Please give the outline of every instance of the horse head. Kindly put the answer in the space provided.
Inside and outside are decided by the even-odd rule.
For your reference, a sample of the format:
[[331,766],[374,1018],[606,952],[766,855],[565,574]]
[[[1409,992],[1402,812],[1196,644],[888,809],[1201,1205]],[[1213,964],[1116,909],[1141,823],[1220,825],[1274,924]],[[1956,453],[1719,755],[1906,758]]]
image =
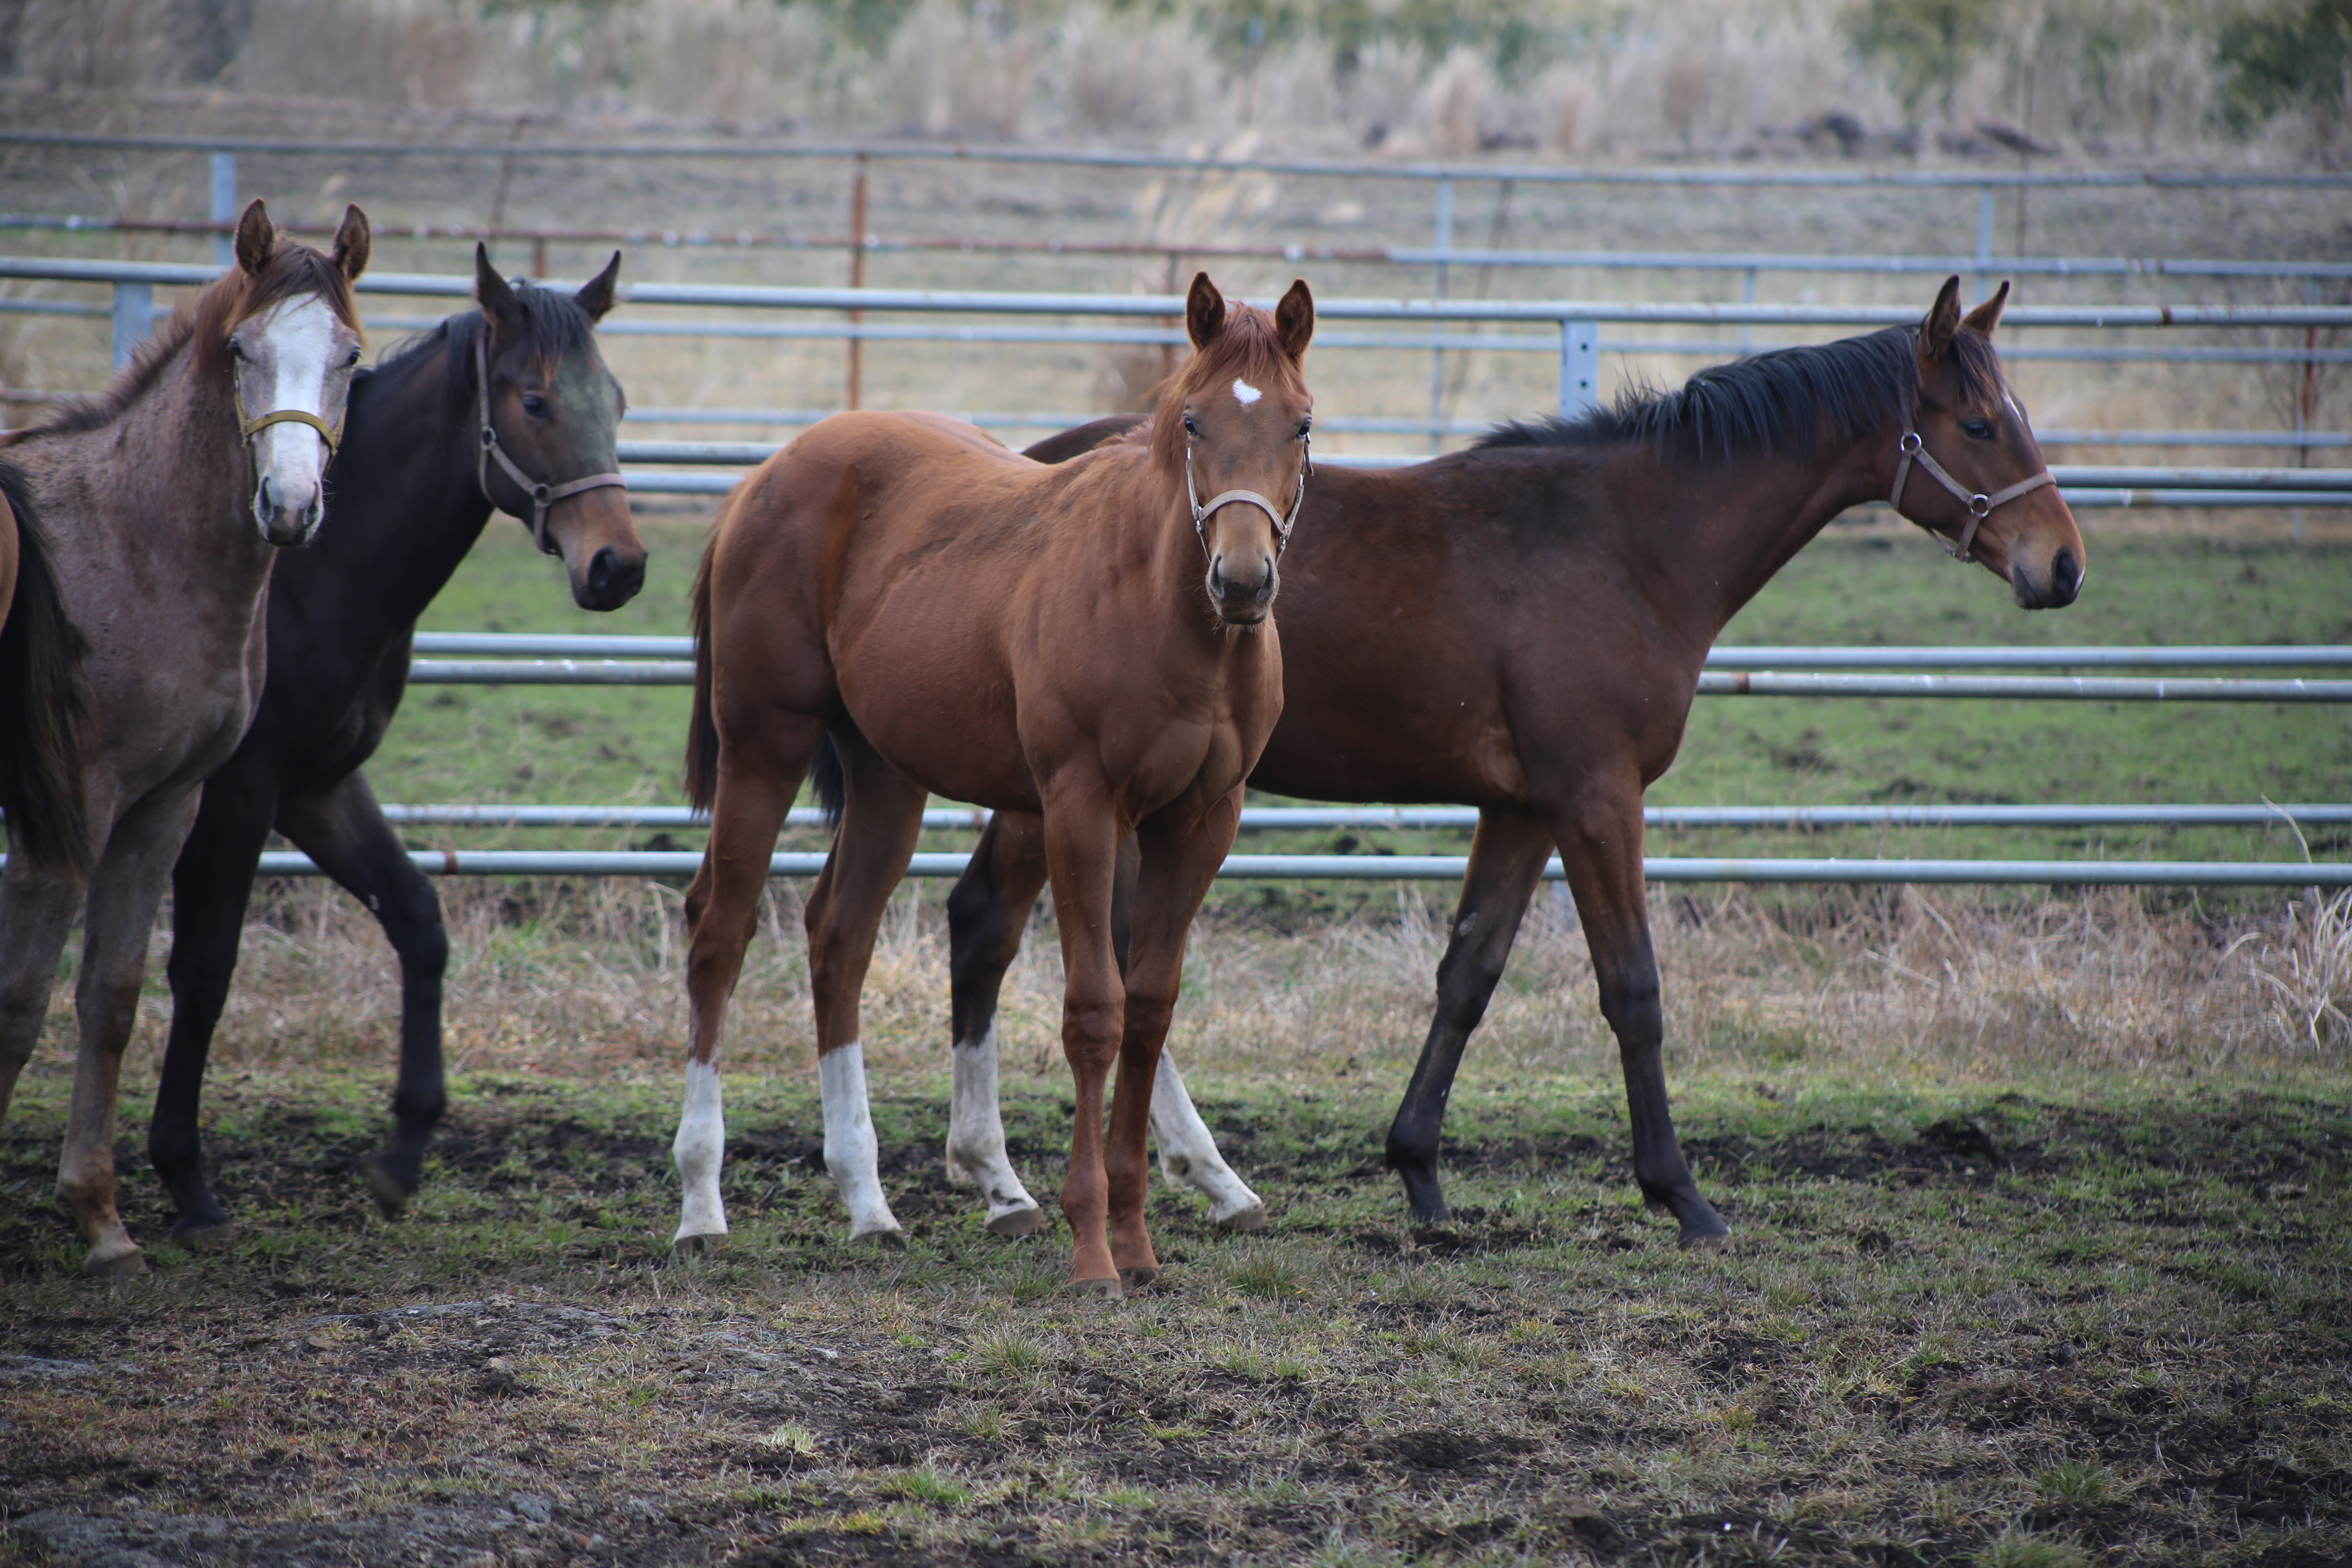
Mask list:
[[1919,388],[1912,422],[1903,439],[1888,496],[1898,512],[1944,539],[1958,559],[1975,560],[2010,584],[2017,604],[2030,609],[2063,607],[2076,599],[2085,574],[2085,549],[2074,519],[2051,477],[2024,410],[2003,376],[1990,339],[2009,296],[2009,283],[1963,318],[1958,308],[1958,278],[1954,275],[1943,287],[1916,335]]
[[365,268],[371,247],[369,221],[358,206],[348,206],[330,256],[279,233],[257,198],[245,211],[236,233],[236,270],[208,292],[204,305],[211,319],[203,334],[204,353],[226,354],[241,437],[250,447],[256,479],[252,512],[264,538],[274,546],[299,546],[313,537],[324,513],[323,475],[341,434],[352,375],[362,353],[362,331],[350,286]]
[[610,610],[628,602],[643,585],[646,558],[617,468],[617,434],[626,400],[597,349],[593,329],[613,305],[621,255],[573,295],[508,283],[490,264],[486,248],[477,246],[477,293],[484,321],[474,349],[482,487],[494,505],[529,521],[541,550],[562,557],[576,604],[586,609]]
[[1187,303],[1187,329],[1195,352],[1161,391],[1153,422],[1153,446],[1164,463],[1182,466],[1191,515],[1207,560],[1205,588],[1221,618],[1231,625],[1255,626],[1267,620],[1278,586],[1278,560],[1297,517],[1308,475],[1312,398],[1300,370],[1315,321],[1311,294],[1303,280],[1294,282],[1271,316],[1245,305],[1229,304],[1203,272],[1193,279]]

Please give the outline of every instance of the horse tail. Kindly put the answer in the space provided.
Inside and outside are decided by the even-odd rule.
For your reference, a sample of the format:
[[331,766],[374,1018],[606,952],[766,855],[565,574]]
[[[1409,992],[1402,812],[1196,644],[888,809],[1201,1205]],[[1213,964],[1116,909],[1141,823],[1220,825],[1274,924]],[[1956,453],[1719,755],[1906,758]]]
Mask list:
[[[845,805],[845,776],[839,746],[833,730],[829,728],[822,738],[814,759],[810,781],[828,830],[837,834]],[[845,714],[835,722],[845,728],[851,728]]]
[[12,466],[0,463],[0,500],[14,516],[18,558],[16,577],[5,626],[0,626],[0,807],[6,811],[11,848],[38,860],[86,871],[89,858],[85,807],[80,786],[80,745],[88,705],[81,665],[87,644],[70,619],[49,556],[49,547],[25,477]]
[[710,644],[712,560],[719,535],[715,526],[697,571],[691,591],[691,616],[695,671],[692,713],[685,757],[684,784],[689,805],[696,813],[708,815],[714,805],[718,778],[719,739],[712,707],[713,657]]

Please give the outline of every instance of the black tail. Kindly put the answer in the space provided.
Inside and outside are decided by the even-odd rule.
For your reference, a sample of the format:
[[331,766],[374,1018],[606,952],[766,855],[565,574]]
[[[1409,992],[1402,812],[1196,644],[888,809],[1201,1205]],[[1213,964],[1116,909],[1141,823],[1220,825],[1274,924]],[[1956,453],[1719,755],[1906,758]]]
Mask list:
[[[838,744],[831,728],[822,739],[813,765],[811,785],[814,792],[827,828],[837,833],[845,804],[845,779]],[[838,726],[848,727],[849,721],[845,715],[835,721]]]
[[712,710],[712,654],[710,647],[711,563],[719,534],[714,525],[691,588],[691,624],[694,641],[695,672],[693,705],[684,765],[684,785],[688,803],[696,813],[707,815],[713,806],[718,780],[719,740]]
[[18,572],[5,626],[0,626],[0,807],[6,811],[10,847],[34,859],[87,870],[89,850],[80,774],[80,743],[88,706],[80,668],[87,644],[68,616],[38,514],[21,472],[0,463],[0,500],[14,514]]

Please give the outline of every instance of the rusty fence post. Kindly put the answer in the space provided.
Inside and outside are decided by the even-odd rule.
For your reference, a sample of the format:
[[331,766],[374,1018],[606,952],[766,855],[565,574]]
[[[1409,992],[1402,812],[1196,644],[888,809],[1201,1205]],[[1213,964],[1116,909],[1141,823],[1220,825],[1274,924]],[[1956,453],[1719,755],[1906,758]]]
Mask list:
[[[854,289],[865,287],[868,191],[868,157],[863,152],[856,155],[851,195],[849,267],[849,286]],[[862,338],[853,331],[846,342],[846,376],[845,407],[852,411],[862,405]],[[853,309],[847,315],[853,328],[863,321],[863,312]]]

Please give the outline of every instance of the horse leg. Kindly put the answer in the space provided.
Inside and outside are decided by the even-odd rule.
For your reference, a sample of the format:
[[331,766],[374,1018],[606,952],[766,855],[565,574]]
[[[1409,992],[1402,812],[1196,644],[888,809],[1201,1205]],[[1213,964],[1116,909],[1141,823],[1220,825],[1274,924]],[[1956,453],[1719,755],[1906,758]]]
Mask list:
[[1160,1152],[1161,1169],[1172,1184],[1193,1187],[1210,1200],[1213,1224],[1222,1229],[1252,1235],[1272,1228],[1265,1202],[1235,1174],[1221,1155],[1212,1133],[1192,1103],[1172,1055],[1163,1046],[1157,1063],[1150,1107],[1150,1131]]
[[782,715],[751,731],[743,744],[722,747],[706,856],[686,894],[689,1041],[681,1118],[672,1148],[682,1187],[681,1220],[672,1245],[682,1255],[722,1243],[728,1229],[718,1182],[725,1142],[717,1060],[726,1011],[756,924],[775,840],[824,731],[818,721]]
[[274,812],[274,791],[220,787],[218,779],[205,795],[194,826],[173,870],[173,942],[166,967],[173,1010],[148,1140],[149,1158],[176,1207],[173,1238],[196,1243],[226,1237],[234,1225],[205,1181],[199,1116],[201,1093],[210,1045],[231,988],[258,855],[266,843]]
[[824,1119],[824,1159],[851,1217],[850,1240],[871,1238],[886,1246],[901,1243],[904,1232],[889,1207],[878,1174],[878,1148],[871,1120],[860,1037],[858,1004],[874,944],[891,891],[902,879],[919,836],[926,792],[888,763],[860,737],[837,735],[845,782],[845,805],[833,849],[805,907],[811,987],[816,1019],[819,1076]]
[[1120,1276],[1105,1237],[1109,1213],[1103,1138],[1104,1089],[1112,1061],[1120,1054],[1126,996],[1115,947],[1112,918],[1120,836],[1113,811],[1099,780],[1080,780],[1071,768],[1055,781],[1059,786],[1045,803],[1045,839],[1066,978],[1062,1041],[1076,1089],[1071,1161],[1059,1199],[1075,1240],[1071,1289],[1110,1296],[1121,1293]]
[[278,828],[374,914],[399,958],[403,978],[399,1071],[393,1103],[394,1129],[391,1144],[362,1163],[363,1175],[385,1218],[396,1216],[417,1188],[425,1147],[446,1106],[440,1017],[448,944],[436,894],[386,820],[363,773],[353,772],[324,791],[287,800],[278,814]]
[[84,1274],[119,1276],[144,1273],[146,1262],[116,1211],[113,1151],[121,1058],[132,1029],[149,938],[170,872],[194,815],[198,797],[192,792],[177,800],[138,809],[119,823],[90,883],[85,919],[83,967],[76,993],[80,1041],[66,1141],[60,1162],[58,1189],[92,1246],[83,1263]]
[[1124,1287],[1138,1289],[1155,1282],[1160,1269],[1149,1238],[1145,1212],[1149,1176],[1146,1134],[1160,1061],[1178,992],[1189,928],[1232,843],[1238,823],[1241,793],[1238,787],[1209,811],[1202,821],[1183,830],[1140,833],[1141,864],[1134,883],[1132,939],[1125,977],[1126,995],[1118,1079],[1111,1105],[1107,1168],[1113,1257]]
[[1005,1237],[1030,1236],[1044,1226],[1045,1215],[1013,1168],[1006,1151],[999,1102],[996,1017],[1001,988],[1045,878],[1042,819],[1033,815],[998,813],[990,819],[964,872],[947,899],[950,931],[953,1085],[945,1161],[950,1180],[980,1187],[987,1205],[989,1231]]
[[68,869],[38,864],[21,852],[9,854],[0,878],[0,1120],[4,1120],[16,1083],[36,1047],[43,1027],[61,952],[86,891],[83,880]]
[[1663,1015],[1659,977],[1648,927],[1643,863],[1643,822],[1639,783],[1628,778],[1621,788],[1600,790],[1559,812],[1554,829],[1594,964],[1601,1009],[1619,1042],[1628,1098],[1636,1178],[1648,1202],[1675,1215],[1685,1247],[1722,1247],[1729,1228],[1698,1191],[1675,1136],[1663,1065]]
[[1436,1010],[1407,1090],[1388,1134],[1384,1163],[1402,1179],[1415,1219],[1435,1223],[1449,1217],[1437,1169],[1442,1127],[1452,1087],[1469,1037],[1483,1017],[1550,851],[1550,837],[1540,816],[1491,806],[1482,810],[1445,953],[1438,965]]

